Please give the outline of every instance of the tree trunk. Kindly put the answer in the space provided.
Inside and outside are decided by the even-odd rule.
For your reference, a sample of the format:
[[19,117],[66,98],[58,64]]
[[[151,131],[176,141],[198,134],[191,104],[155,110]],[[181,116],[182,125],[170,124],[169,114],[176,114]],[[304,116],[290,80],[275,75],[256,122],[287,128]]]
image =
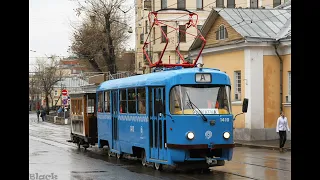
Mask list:
[[95,60],[94,59],[90,59],[88,60],[90,64],[91,64],[95,71],[99,72],[103,72],[102,71],[99,67]]
[[111,28],[110,17],[110,13],[108,13],[104,15],[105,19],[106,27],[106,32],[108,44],[108,50],[107,50],[104,48],[103,52],[103,56],[106,61],[106,63],[108,66],[108,70],[109,70],[111,74],[115,74],[116,72],[115,56],[114,51],[113,40],[111,36]]
[[46,114],[49,115],[49,110],[50,112],[49,107],[49,101],[47,100],[49,100],[48,96],[49,96],[46,92],[45,100],[46,98]]

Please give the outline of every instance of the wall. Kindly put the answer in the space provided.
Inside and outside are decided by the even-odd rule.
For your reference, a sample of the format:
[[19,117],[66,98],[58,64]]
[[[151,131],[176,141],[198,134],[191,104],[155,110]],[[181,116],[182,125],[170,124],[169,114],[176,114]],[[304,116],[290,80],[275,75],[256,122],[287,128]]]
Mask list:
[[279,117],[280,113],[280,61],[276,55],[265,55],[263,58],[263,64],[264,68],[263,69],[264,78],[264,128],[275,128],[276,126],[277,118]]
[[281,56],[283,60],[283,99],[283,110],[288,120],[289,125],[291,128],[291,102],[289,103],[286,102],[285,96],[288,95],[288,88],[289,90],[288,81],[288,72],[291,71],[291,54],[286,54],[288,55],[283,55]]
[[[221,16],[218,16],[214,23],[209,31],[209,32],[205,38],[207,41],[205,48],[206,47],[219,46],[224,45],[229,42],[242,39],[244,38],[237,32],[233,29],[231,25],[224,20]],[[223,25],[226,27],[228,34],[228,38],[223,40],[216,40],[216,33],[221,25]]]

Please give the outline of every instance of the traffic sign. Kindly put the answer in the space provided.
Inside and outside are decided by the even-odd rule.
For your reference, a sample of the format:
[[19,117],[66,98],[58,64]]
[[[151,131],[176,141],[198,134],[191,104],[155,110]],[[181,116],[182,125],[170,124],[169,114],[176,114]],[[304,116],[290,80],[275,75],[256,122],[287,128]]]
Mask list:
[[63,104],[66,105],[67,103],[67,99],[63,99]]
[[66,89],[63,89],[61,93],[62,93],[63,96],[66,96],[68,92]]

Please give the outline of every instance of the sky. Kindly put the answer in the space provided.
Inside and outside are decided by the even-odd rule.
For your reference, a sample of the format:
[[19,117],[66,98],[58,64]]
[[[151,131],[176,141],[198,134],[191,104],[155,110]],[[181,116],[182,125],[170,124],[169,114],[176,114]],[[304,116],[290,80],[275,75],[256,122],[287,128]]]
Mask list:
[[[67,51],[71,44],[72,34],[73,30],[70,24],[81,23],[81,18],[77,17],[75,12],[73,9],[77,8],[77,5],[74,0],[30,0],[29,3],[29,70],[33,71],[32,70],[37,58],[44,58],[47,56],[55,55],[60,56],[66,56],[70,55]],[[129,24],[134,31],[134,17],[129,19]],[[135,15],[133,7],[128,13],[127,17]],[[134,4],[134,0],[127,0],[127,5],[133,6]],[[134,36],[135,32],[132,32],[130,42],[134,42],[135,40]],[[133,45],[136,43],[127,43]],[[84,2],[84,0],[80,0],[80,2]],[[133,46],[129,48],[135,48]]]

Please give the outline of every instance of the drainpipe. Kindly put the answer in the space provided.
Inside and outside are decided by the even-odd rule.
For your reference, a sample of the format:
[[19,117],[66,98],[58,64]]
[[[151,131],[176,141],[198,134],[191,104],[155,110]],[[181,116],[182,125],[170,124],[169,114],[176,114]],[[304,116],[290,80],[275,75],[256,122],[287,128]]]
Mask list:
[[280,43],[278,40],[276,44],[274,44],[275,52],[277,55],[280,61],[280,112],[282,111],[282,107],[283,93],[283,60],[279,54],[278,51],[278,47]]

